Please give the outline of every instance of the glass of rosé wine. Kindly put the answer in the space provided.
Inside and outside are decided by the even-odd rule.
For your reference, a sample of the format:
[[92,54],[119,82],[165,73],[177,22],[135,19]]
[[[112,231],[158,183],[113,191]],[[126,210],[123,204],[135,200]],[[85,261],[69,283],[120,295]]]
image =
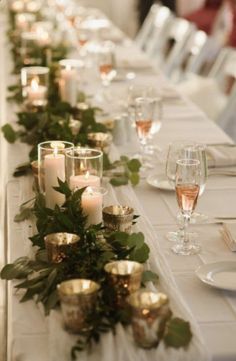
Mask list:
[[191,216],[196,206],[200,190],[201,182],[201,170],[200,161],[197,159],[179,159],[176,163],[175,188],[176,195],[179,208],[183,216],[183,237],[182,241],[175,244],[172,248],[173,252],[179,255],[192,255],[200,252],[200,246],[196,243],[192,243],[188,236],[187,229],[190,222]]
[[148,138],[150,134],[153,124],[155,112],[156,102],[155,98],[143,97],[139,97],[135,99],[135,126],[138,138],[141,148],[141,159],[143,168],[151,168],[153,167],[149,161],[148,163],[148,159],[147,155],[149,154],[147,146],[148,146]]
[[112,80],[113,80],[117,73],[114,66],[114,54],[113,47],[108,44],[104,44],[99,52],[98,57],[98,65],[99,69],[100,77],[104,86],[109,86]]

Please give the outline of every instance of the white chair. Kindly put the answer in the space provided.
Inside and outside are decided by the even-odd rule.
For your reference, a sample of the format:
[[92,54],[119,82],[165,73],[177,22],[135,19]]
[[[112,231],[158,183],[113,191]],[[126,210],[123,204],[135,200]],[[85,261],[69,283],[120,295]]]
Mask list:
[[233,104],[236,100],[236,87],[235,83],[236,75],[235,65],[236,61],[236,50],[227,48],[221,51],[210,74],[212,76],[204,77],[194,75],[190,76],[187,80],[178,85],[179,90],[181,91],[202,109],[208,116],[210,118],[218,123],[225,131],[229,132],[230,127],[234,129],[235,125],[232,121],[235,117],[234,113],[235,109]]
[[170,75],[173,70],[178,62],[179,57],[188,39],[195,30],[195,25],[191,23],[184,19],[174,18],[169,22],[168,27],[165,33],[161,38],[157,37],[154,45],[151,54],[155,60],[157,65],[161,65],[165,74]]
[[163,6],[159,4],[154,4],[151,8],[141,28],[136,37],[135,41],[138,46],[143,50],[150,54],[152,53],[153,43],[155,43],[156,39],[161,37],[161,35],[166,27],[171,18],[174,16],[168,8]]

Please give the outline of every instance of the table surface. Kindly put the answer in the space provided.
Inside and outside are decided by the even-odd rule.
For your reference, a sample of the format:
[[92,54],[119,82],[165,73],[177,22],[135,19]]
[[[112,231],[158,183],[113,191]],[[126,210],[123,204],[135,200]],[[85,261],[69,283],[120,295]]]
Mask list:
[[[171,244],[165,237],[167,231],[176,229],[175,218],[177,211],[177,206],[174,193],[155,189],[148,185],[145,179],[135,188],[135,193],[139,201],[139,205],[151,223],[155,231],[156,241],[164,257],[170,268],[176,284],[198,324],[205,342],[214,361],[231,361],[236,360],[236,345],[235,341],[236,327],[236,294],[211,288],[198,280],[194,272],[199,265],[219,261],[235,261],[236,256],[225,244],[220,234],[220,226],[215,224],[195,225],[194,229],[198,234],[202,249],[201,253],[195,256],[183,257],[175,255],[170,251]],[[164,151],[160,157],[164,157],[165,151],[169,142],[177,140],[190,139],[205,143],[226,142],[230,140],[216,124],[206,118],[202,112],[185,99],[175,101],[164,101],[163,125],[159,133],[155,135],[155,143]],[[17,164],[27,159],[27,149],[22,143],[8,146],[8,159],[7,163],[9,179],[8,190],[8,225],[12,225],[8,230],[8,261],[12,260],[29,252],[29,244],[25,242],[21,245],[20,240],[28,238],[28,224],[13,224],[13,217],[17,211],[17,207],[30,193],[28,180],[24,177],[17,181],[12,179],[10,175]],[[216,176],[209,178],[206,189],[198,204],[198,210],[213,216],[236,216],[236,187],[235,178],[231,177]],[[158,71],[143,69],[138,69],[133,83],[142,84],[147,84],[159,89],[168,83]],[[123,95],[129,84],[127,81],[114,81],[110,88],[110,93],[113,97],[113,103],[107,107],[107,112],[117,110],[114,100]],[[117,46],[117,53],[135,62],[136,56],[140,53],[131,42],[125,42]],[[9,321],[14,318],[12,312],[16,315],[22,305],[18,304],[15,298],[9,292],[10,306],[8,310]],[[120,152],[134,153],[137,149],[137,141],[133,139],[119,147]],[[16,350],[19,344],[24,345],[24,338],[19,336],[17,340],[8,339],[8,360],[12,360],[11,353],[13,345]],[[8,322],[8,336],[14,331],[20,334],[22,330],[23,320],[18,319],[16,324]],[[86,86],[91,94],[101,90],[99,79]],[[43,348],[44,336],[43,331],[38,336],[37,350],[47,353]],[[163,164],[157,160],[155,173],[163,173]],[[35,316],[33,306],[28,308],[33,325]],[[5,63],[5,71],[10,73],[10,62]],[[5,51],[0,54],[7,54],[6,45],[0,42]],[[24,361],[29,359],[26,352],[24,356]],[[8,108],[8,114],[12,114],[12,109]],[[3,301],[0,305],[0,313],[3,306]],[[158,258],[158,254],[153,255]]]

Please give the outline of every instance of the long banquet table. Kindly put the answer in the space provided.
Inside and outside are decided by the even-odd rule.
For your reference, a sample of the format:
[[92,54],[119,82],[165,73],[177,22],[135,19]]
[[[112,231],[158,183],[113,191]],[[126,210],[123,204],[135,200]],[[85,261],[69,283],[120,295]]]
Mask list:
[[[131,360],[135,358],[142,360],[187,360],[194,361],[212,359],[216,361],[236,361],[236,294],[215,289],[205,285],[198,280],[194,272],[199,265],[216,261],[235,261],[235,254],[228,249],[221,236],[219,224],[208,224],[191,226],[198,232],[202,248],[201,254],[195,256],[183,257],[175,255],[170,251],[171,244],[165,237],[167,231],[176,229],[175,219],[177,207],[174,193],[151,188],[144,178],[134,190],[129,186],[113,189],[109,186],[109,198],[106,202],[115,201],[132,205],[141,216],[137,226],[145,235],[151,249],[150,265],[157,268],[161,277],[161,287],[170,295],[173,308],[181,315],[188,318],[193,325],[195,335],[192,349],[186,352],[170,353],[166,359],[164,348],[158,354],[137,352],[126,344],[125,336],[120,332],[124,352],[118,351],[119,347],[108,336],[103,340],[103,353],[98,352],[90,360]],[[19,304],[19,295],[13,289],[14,281],[8,287],[7,315],[8,319],[6,332],[7,338],[7,360],[39,360],[43,361],[60,359],[64,361],[63,347],[70,342],[65,333],[58,331],[59,322],[56,314],[45,321],[41,309],[32,302],[25,304]],[[163,125],[159,133],[155,135],[155,142],[162,150],[164,156],[168,143],[175,140],[190,139],[205,143],[230,142],[229,137],[215,124],[204,116],[204,114],[186,99],[163,100]],[[31,197],[31,178],[12,179],[11,175],[16,165],[27,159],[27,146],[18,143],[8,146],[8,158],[7,163],[9,178],[7,186],[7,263],[31,252],[27,238],[32,230],[29,222],[14,223],[13,219],[19,205]],[[236,190],[235,177],[214,176],[209,178],[205,192],[199,201],[198,210],[213,216],[236,216]],[[151,85],[158,89],[169,84],[158,70],[150,68],[148,69],[136,69],[136,78],[131,82]],[[117,45],[116,52],[118,56],[126,57],[132,63],[141,54],[132,42],[126,39]],[[128,81],[115,81],[111,84],[110,91],[114,101],[106,110],[111,113],[116,107],[115,101],[128,85]],[[137,142],[134,138],[130,141],[117,148],[120,153],[134,154],[137,149]],[[96,93],[101,87],[98,79],[87,85],[90,94]],[[163,173],[163,162],[158,158],[155,173]],[[9,56],[7,46],[1,42],[2,49],[0,53]],[[10,73],[10,59],[6,63],[6,72]],[[12,109],[8,108],[8,115],[14,121]],[[108,344],[111,352],[104,352]],[[117,353],[112,353],[113,347],[117,347]],[[80,359],[86,359],[83,354]]]

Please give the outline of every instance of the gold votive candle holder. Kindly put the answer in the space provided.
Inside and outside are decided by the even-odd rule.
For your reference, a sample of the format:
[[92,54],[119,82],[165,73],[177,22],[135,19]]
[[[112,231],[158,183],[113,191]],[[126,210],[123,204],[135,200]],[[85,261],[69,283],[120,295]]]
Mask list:
[[118,261],[110,262],[105,265],[104,269],[106,273],[108,283],[114,292],[114,304],[118,307],[123,308],[127,306],[126,298],[132,293],[136,291],[140,288],[142,275],[143,271],[143,265],[137,262],[126,260],[120,260]]
[[134,338],[137,345],[143,348],[150,348],[154,347],[158,345],[160,336],[163,332],[162,328],[165,320],[170,316],[169,301],[168,297],[164,294],[159,292],[154,292],[147,290],[139,290],[139,291],[132,293],[127,299],[128,304],[130,305],[131,315],[131,321],[133,333]]
[[130,233],[132,229],[132,225],[134,216],[134,209],[128,206],[115,205],[111,205],[104,208],[103,209],[103,220],[105,228],[106,228],[111,231],[120,231],[128,233]]
[[108,153],[110,149],[110,147],[112,143],[112,136],[110,133],[98,132],[92,132],[94,133],[89,133],[87,137],[88,139],[88,143],[91,147],[102,151],[106,153]]
[[64,321],[65,328],[69,331],[73,333],[77,333],[88,330],[92,328],[91,321],[92,316],[96,309],[97,298],[100,285],[92,280],[84,279],[73,279],[63,282],[57,286],[58,291],[61,304],[62,313]]
[[78,235],[70,233],[62,232],[58,232],[60,233],[55,233],[49,234],[44,237],[45,245],[47,252],[48,257],[48,261],[52,263],[59,263],[64,259],[66,258],[66,254],[70,248],[71,249],[72,249],[78,246],[78,241],[79,243],[80,238]]

